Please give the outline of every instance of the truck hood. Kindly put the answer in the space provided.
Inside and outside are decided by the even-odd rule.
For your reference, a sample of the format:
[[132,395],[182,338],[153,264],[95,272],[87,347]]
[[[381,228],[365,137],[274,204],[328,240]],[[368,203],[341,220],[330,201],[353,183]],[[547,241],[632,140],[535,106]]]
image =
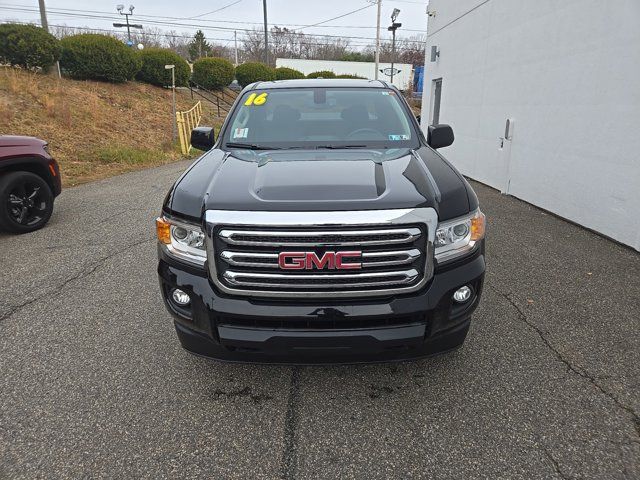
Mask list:
[[436,180],[420,153],[405,149],[395,150],[325,150],[239,151],[230,153],[214,150],[203,156],[181,177],[168,197],[165,207],[174,213],[200,219],[204,210],[277,211],[320,211],[385,209],[427,207],[441,208],[443,201],[457,191],[463,198],[462,214],[468,212],[467,194],[462,178],[452,168],[446,168],[449,173],[448,183]]

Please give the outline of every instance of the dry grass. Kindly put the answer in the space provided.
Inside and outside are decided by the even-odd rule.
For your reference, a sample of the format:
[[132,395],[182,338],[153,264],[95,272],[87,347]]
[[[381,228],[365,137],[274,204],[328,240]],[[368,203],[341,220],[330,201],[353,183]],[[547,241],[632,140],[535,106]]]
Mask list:
[[[0,68],[0,134],[26,135],[39,137],[49,142],[51,152],[60,163],[64,186],[71,186],[129,171],[168,163],[182,158],[178,146],[172,143],[172,120],[171,91],[135,82],[118,85],[91,81],[78,81],[33,73],[11,68]],[[203,123],[219,127],[222,120],[205,104]],[[186,93],[178,93],[178,110],[186,110],[196,102]]]

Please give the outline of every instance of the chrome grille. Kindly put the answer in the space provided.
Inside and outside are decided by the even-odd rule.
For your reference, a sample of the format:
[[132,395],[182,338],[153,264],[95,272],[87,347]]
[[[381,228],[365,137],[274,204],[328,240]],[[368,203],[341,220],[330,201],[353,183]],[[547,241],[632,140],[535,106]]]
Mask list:
[[[423,286],[431,278],[433,267],[433,236],[437,222],[435,211],[425,209],[372,212],[309,212],[308,225],[294,224],[303,212],[243,212],[207,211],[207,246],[210,272],[213,281],[223,292],[240,295],[278,298],[287,297],[308,298],[361,297],[413,291]],[[361,251],[361,269],[281,269],[278,262],[280,252],[313,252],[319,259],[327,252],[354,251]],[[404,222],[381,219],[380,223],[357,221],[353,224],[333,220],[337,213],[342,213],[345,219],[354,214],[359,217],[379,213],[388,216],[398,212]],[[413,212],[423,213],[422,218]],[[272,221],[277,214],[278,222]]]
[[315,232],[293,231],[243,231],[224,229],[219,232],[219,236],[227,243],[234,245],[267,246],[285,247],[292,246],[308,246],[312,247],[378,245],[405,243],[417,239],[421,234],[420,229],[416,228],[373,230],[369,232],[357,231],[337,231]]
[[[235,251],[223,250],[220,254],[220,258],[231,266],[269,268],[279,268],[278,261],[278,253]],[[389,266],[410,264],[420,257],[420,250],[414,249],[395,251],[370,251],[362,253],[362,267],[365,268]]]
[[249,272],[225,271],[222,276],[230,285],[237,286],[266,287],[284,287],[298,289],[307,289],[328,287],[370,287],[394,285],[407,285],[418,279],[418,270],[412,269],[410,270],[386,272],[346,274],[269,274]]

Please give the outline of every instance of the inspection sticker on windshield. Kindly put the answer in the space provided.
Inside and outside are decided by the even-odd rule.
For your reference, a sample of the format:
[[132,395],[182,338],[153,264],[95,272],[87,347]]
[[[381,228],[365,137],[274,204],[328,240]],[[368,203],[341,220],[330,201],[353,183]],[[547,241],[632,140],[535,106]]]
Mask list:
[[233,138],[236,139],[243,138],[247,138],[249,130],[249,128],[236,128],[233,133]]
[[389,140],[395,141],[408,140],[409,140],[409,136],[407,135],[389,135]]

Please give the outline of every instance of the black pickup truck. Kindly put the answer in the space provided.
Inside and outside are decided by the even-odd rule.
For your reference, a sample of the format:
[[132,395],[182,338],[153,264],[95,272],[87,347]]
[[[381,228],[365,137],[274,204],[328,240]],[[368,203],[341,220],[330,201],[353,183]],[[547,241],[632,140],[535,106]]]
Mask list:
[[193,353],[226,360],[277,363],[341,363],[404,360],[451,350],[463,344],[482,291],[485,268],[484,247],[485,218],[479,208],[477,196],[462,175],[435,150],[453,143],[453,130],[447,125],[429,126],[426,138],[398,89],[382,81],[309,79],[255,83],[243,89],[215,140],[212,128],[199,127],[191,133],[192,146],[207,151],[181,175],[167,195],[157,222],[160,288],[183,347]]

